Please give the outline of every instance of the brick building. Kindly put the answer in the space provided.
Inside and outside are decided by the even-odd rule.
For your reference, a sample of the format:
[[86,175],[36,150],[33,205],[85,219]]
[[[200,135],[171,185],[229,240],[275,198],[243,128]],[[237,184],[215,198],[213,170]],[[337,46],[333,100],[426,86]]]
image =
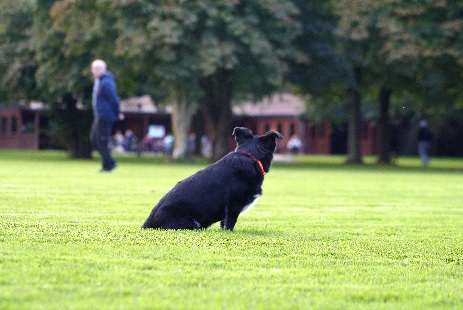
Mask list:
[[279,141],[279,152],[288,152],[287,145],[289,138],[296,134],[303,142],[302,153],[329,154],[331,141],[330,136],[330,126],[329,122],[318,124],[311,124],[306,112],[306,106],[303,98],[292,94],[275,94],[256,103],[250,102],[245,102],[239,105],[235,105],[233,109],[236,119],[235,123],[240,126],[244,126],[249,128],[256,134],[261,135],[270,130],[277,130],[286,138],[282,141]]
[[24,105],[17,104],[10,106],[4,106],[0,107],[0,149],[39,149],[40,127],[41,116],[38,109],[30,108]]
[[[303,144],[301,152],[307,154],[320,154],[345,153],[346,130],[342,129],[340,137],[336,127],[328,121],[320,123],[312,123],[307,113],[304,98],[287,93],[274,95],[257,102],[244,102],[233,107],[234,119],[233,125],[248,127],[256,134],[261,135],[270,130],[277,130],[286,138],[279,142],[278,152],[284,153],[288,151],[287,144],[291,136],[296,135],[301,139]],[[50,137],[45,134],[49,127],[49,119],[41,106],[28,107],[24,105],[14,105],[6,107],[0,107],[0,149],[41,149],[54,147]],[[161,133],[166,134],[172,131],[170,109],[160,110],[149,96],[142,96],[122,101],[122,110],[125,115],[125,120],[116,122],[114,131],[119,130],[124,133],[128,129],[132,130],[138,139],[142,139],[153,129],[162,128]],[[374,123],[370,121],[362,121],[361,134],[361,149],[363,154],[375,154],[377,150],[377,129]],[[230,141],[230,145],[234,147],[234,142]],[[207,136],[207,125],[204,132]]]
[[378,128],[375,122],[368,120],[362,120],[361,123],[360,137],[360,141],[361,153],[364,155],[372,155],[378,153]]

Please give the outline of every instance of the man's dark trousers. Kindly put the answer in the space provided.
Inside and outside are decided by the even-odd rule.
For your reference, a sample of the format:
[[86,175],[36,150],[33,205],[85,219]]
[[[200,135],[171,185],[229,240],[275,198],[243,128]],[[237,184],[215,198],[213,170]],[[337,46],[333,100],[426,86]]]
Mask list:
[[110,136],[113,124],[113,121],[103,119],[99,119],[94,121],[97,123],[93,125],[95,129],[93,138],[96,146],[102,157],[103,166],[103,170],[110,170],[114,168],[116,163],[114,159],[112,158],[109,147]]

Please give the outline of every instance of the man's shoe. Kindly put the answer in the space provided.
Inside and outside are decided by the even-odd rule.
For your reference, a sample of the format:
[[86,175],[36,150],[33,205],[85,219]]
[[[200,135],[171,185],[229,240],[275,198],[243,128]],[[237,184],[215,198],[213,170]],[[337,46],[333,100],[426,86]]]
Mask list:
[[114,169],[118,167],[118,163],[116,161],[113,166],[110,168],[103,168],[98,171],[100,172],[110,172]]

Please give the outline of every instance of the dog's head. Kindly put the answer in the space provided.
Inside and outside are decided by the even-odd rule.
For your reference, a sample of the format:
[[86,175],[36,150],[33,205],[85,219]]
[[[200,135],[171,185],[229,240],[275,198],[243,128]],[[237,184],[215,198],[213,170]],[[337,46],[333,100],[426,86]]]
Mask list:
[[236,127],[233,132],[237,145],[235,151],[250,153],[254,157],[262,162],[263,165],[266,172],[270,169],[271,162],[273,158],[273,154],[276,149],[277,145],[277,139],[284,139],[282,135],[279,132],[272,130],[261,136],[255,135],[252,134],[251,130],[243,127]]

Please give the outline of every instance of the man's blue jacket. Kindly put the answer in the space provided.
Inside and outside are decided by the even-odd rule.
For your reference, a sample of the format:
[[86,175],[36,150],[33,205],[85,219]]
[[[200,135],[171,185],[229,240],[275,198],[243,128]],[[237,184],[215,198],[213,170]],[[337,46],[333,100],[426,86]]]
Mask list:
[[111,121],[116,121],[120,112],[120,101],[118,96],[114,77],[111,72],[107,71],[101,76],[97,92],[96,103],[96,116],[100,119]]

